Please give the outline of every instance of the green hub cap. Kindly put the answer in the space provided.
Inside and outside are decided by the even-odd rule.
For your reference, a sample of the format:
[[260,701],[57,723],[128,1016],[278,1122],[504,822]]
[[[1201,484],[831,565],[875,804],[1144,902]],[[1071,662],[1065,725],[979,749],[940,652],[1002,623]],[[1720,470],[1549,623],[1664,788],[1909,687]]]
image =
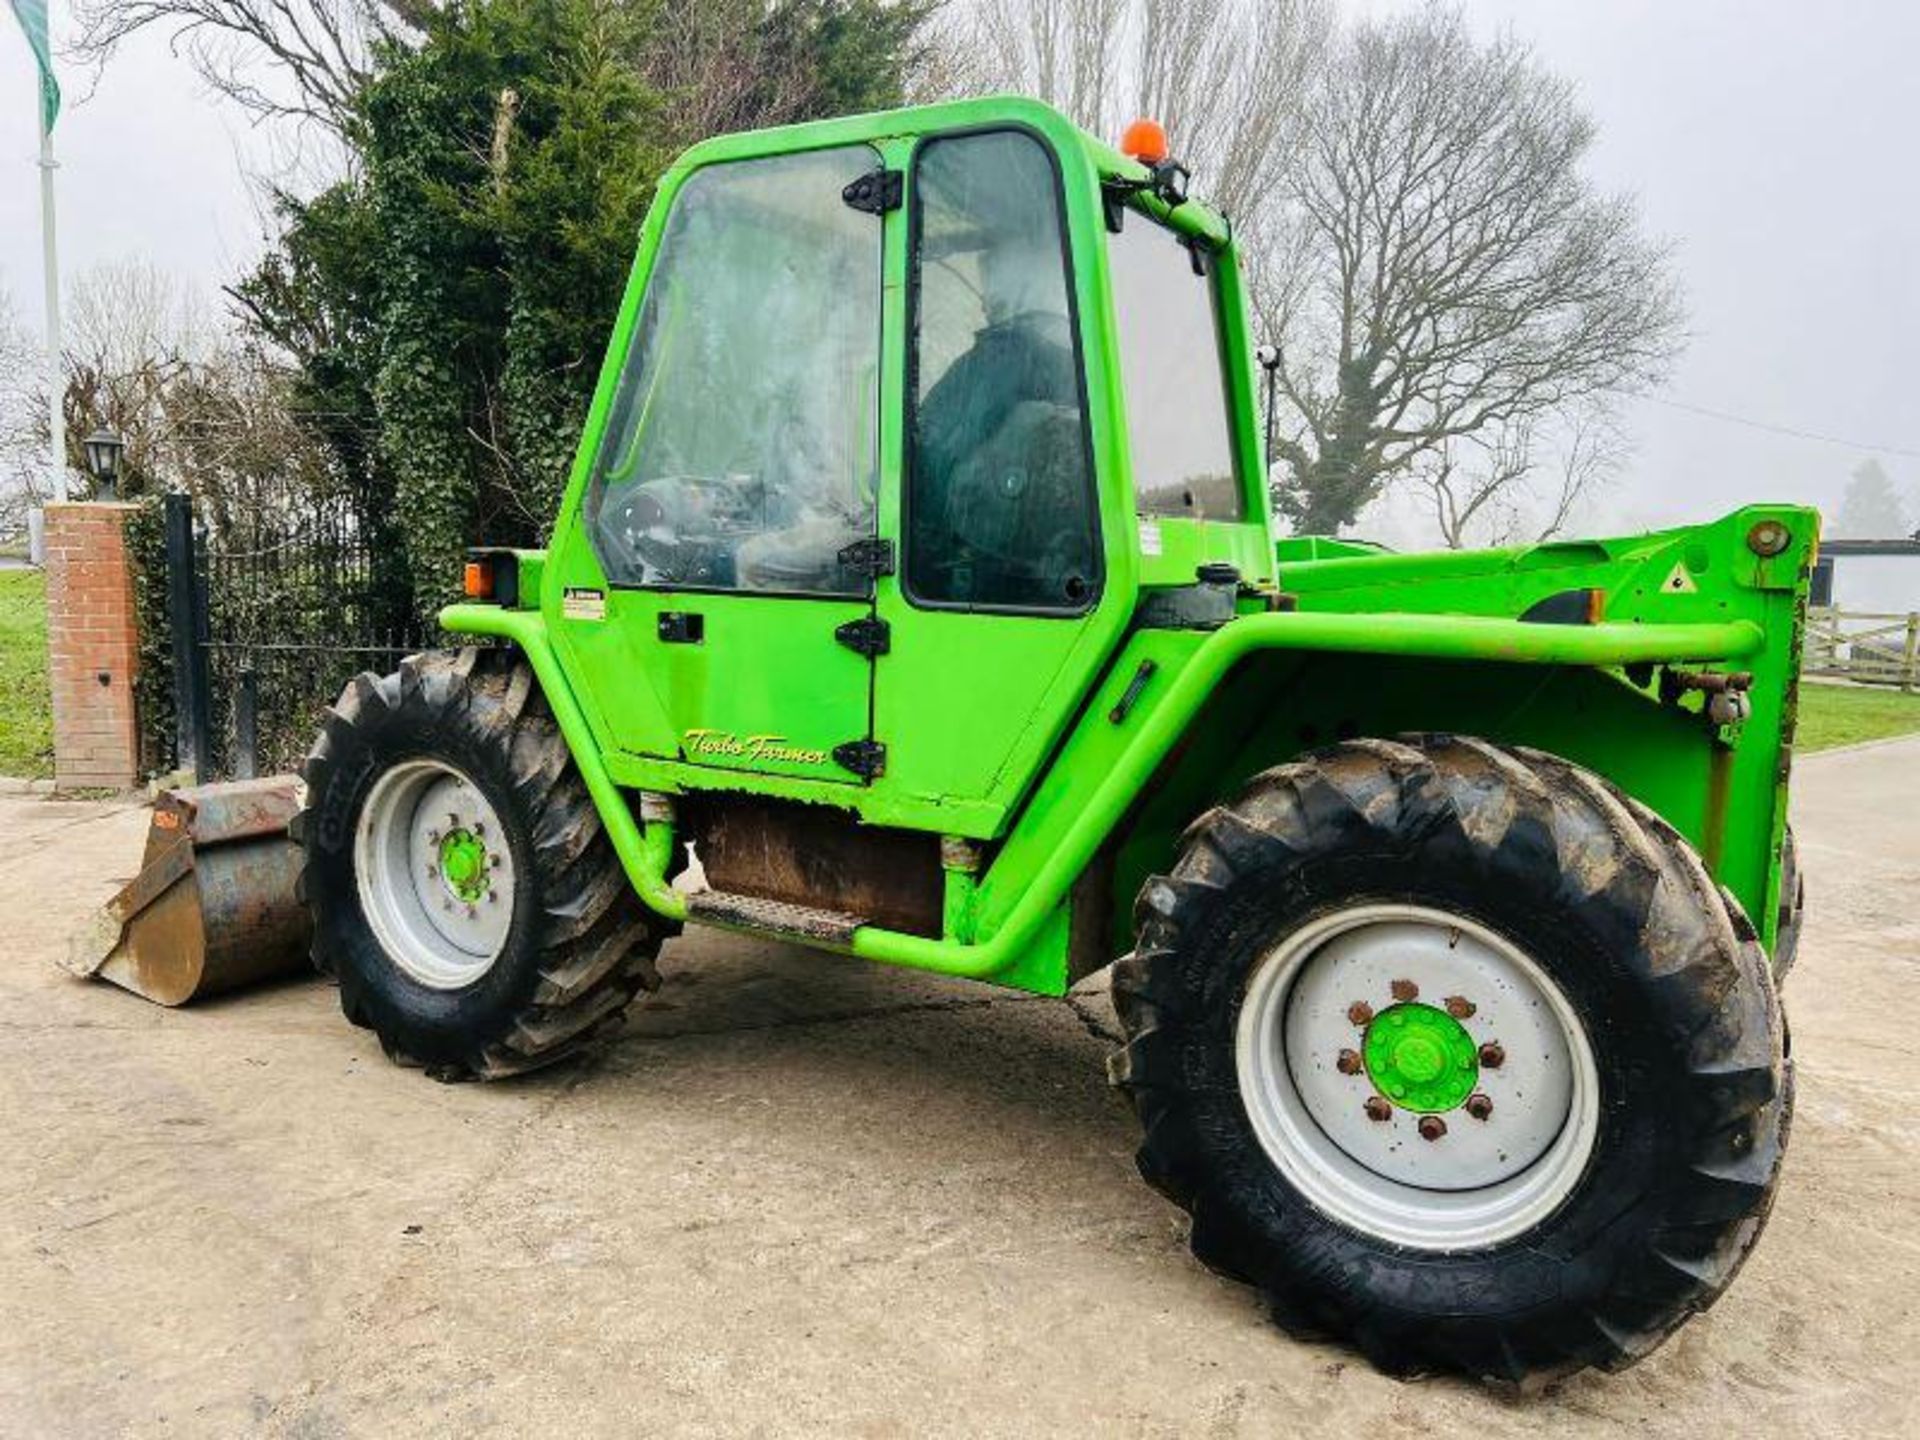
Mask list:
[[466,904],[476,904],[487,896],[488,887],[488,858],[485,844],[470,831],[461,828],[449,831],[442,837],[439,847],[439,867],[444,884],[454,898]]
[[1398,1107],[1426,1114],[1457,1108],[1474,1090],[1478,1073],[1478,1053],[1473,1039],[1459,1022],[1440,1009],[1422,1003],[1402,1003],[1380,1012],[1368,1026],[1362,1046],[1367,1074],[1382,1096]]

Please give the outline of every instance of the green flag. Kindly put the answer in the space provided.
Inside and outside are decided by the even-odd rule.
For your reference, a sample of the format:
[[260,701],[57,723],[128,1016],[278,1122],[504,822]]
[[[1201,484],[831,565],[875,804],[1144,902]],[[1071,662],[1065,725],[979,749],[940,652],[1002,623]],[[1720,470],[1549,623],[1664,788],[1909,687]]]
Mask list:
[[60,92],[53,71],[48,18],[48,0],[9,0],[35,55],[39,68],[42,130],[50,134],[59,110]]

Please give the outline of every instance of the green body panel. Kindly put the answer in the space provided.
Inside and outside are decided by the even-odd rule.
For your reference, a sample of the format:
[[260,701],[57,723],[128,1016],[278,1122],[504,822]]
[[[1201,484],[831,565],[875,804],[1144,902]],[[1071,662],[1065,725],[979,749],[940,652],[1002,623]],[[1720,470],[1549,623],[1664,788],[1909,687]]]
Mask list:
[[[1170,865],[1181,829],[1257,772],[1341,737],[1444,729],[1550,750],[1604,775],[1686,834],[1771,943],[1801,624],[1818,519],[1810,510],[1757,506],[1707,526],[1636,537],[1481,552],[1395,555],[1358,541],[1274,538],[1266,518],[1254,378],[1235,254],[1224,222],[1193,202],[1166,220],[1216,248],[1224,357],[1246,522],[1136,517],[1105,246],[1101,180],[1145,173],[1037,103],[995,98],[725,138],[694,149],[666,176],[649,218],[549,553],[522,558],[522,609],[463,604],[443,614],[447,630],[508,638],[527,652],[636,890],[660,913],[682,919],[686,902],[664,882],[676,843],[669,820],[639,821],[634,794],[722,791],[829,805],[866,823],[988,842],[980,873],[947,867],[941,938],[861,926],[843,948],[859,956],[1058,993],[1085,957],[1110,958],[1130,945],[1130,901],[1145,876]],[[1105,572],[1096,598],[1080,615],[1017,615],[919,608],[892,574],[878,577],[869,600],[609,587],[585,530],[581,506],[666,219],[680,186],[703,165],[862,142],[910,178],[915,146],[940,132],[1009,126],[1035,134],[1057,158],[1082,354]],[[884,215],[877,534],[899,545],[907,398],[908,211]],[[1144,628],[1139,607],[1158,587],[1189,587],[1201,563],[1231,562],[1242,576],[1236,618],[1211,628]],[[1709,724],[1700,697],[1657,694],[1658,667],[1751,672],[1750,715],[1734,726]],[[888,652],[872,660],[835,641],[836,626],[871,614],[891,626]],[[830,758],[834,745],[869,737],[886,745],[885,771],[865,780]],[[662,638],[661,615],[697,611],[706,629],[697,645]],[[1749,538],[1763,522],[1786,527],[1786,548],[1763,560]]]
[[[834,745],[866,735],[872,667],[867,660],[831,640],[833,628],[868,613],[869,602],[824,598],[801,601],[741,594],[678,595],[650,590],[615,589],[607,592],[605,621],[574,620],[564,624],[569,667],[604,680],[590,690],[609,749],[636,759],[691,763],[702,768],[808,776],[851,785],[857,778],[830,762]],[[693,610],[702,615],[706,637],[701,644],[669,643],[659,633],[662,613]]]

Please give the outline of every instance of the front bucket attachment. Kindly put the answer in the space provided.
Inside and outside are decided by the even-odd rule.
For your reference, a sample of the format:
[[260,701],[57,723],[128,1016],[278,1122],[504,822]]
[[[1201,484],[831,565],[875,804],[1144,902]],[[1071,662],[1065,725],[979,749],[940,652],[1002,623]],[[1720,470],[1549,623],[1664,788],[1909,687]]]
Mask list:
[[296,895],[300,852],[288,836],[288,824],[298,809],[298,776],[282,775],[167,792],[154,803],[141,871],[71,941],[64,967],[76,975],[101,977],[162,1005],[171,1006],[308,966],[310,919]]

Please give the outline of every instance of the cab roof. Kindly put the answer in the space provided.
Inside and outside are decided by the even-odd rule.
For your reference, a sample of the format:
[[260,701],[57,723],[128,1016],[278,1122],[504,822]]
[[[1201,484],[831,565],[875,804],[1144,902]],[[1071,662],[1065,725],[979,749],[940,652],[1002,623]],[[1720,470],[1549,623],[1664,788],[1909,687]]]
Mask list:
[[[1079,127],[1053,106],[1027,96],[996,95],[874,112],[716,136],[694,145],[675,162],[673,170],[686,171],[721,162],[842,145],[915,139],[942,132],[1018,127],[1034,133],[1047,142],[1066,167],[1082,161],[1083,175],[1096,183],[1119,182],[1136,185],[1151,178],[1147,167]],[[1226,218],[1195,198],[1163,216],[1177,228],[1217,244],[1227,244],[1231,229]],[[1173,136],[1176,158],[1181,137]]]

